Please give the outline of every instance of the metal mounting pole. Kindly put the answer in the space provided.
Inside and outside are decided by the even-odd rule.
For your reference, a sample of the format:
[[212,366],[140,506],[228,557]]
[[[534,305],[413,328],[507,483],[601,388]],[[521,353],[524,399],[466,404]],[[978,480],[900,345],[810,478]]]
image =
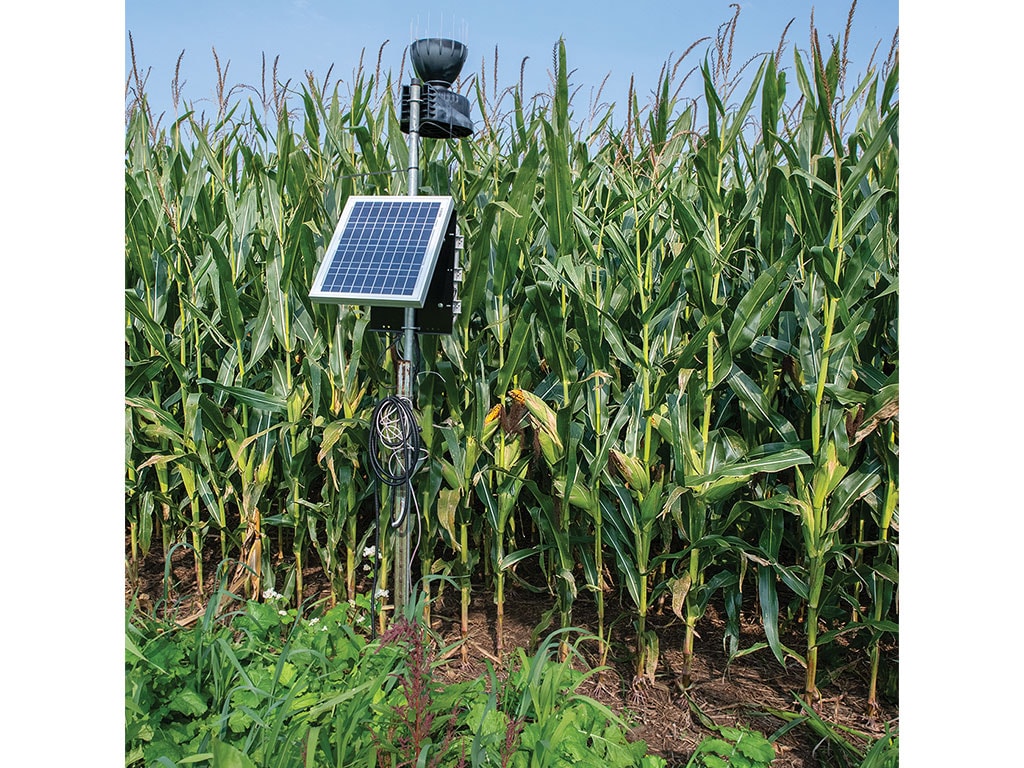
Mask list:
[[[401,512],[407,507],[411,510],[411,480],[410,484],[398,486],[394,494],[394,508],[402,517],[400,525],[395,529],[394,550],[394,617],[400,616],[410,599],[412,590],[410,557],[411,515]],[[409,148],[408,193],[412,197],[418,195],[419,179],[419,141],[421,94],[421,83],[414,77],[409,88]],[[406,399],[413,405],[413,388],[412,363],[415,341],[415,309],[407,306],[404,311],[404,342],[401,359],[398,364],[397,379],[397,395]],[[406,457],[415,464],[418,457]]]

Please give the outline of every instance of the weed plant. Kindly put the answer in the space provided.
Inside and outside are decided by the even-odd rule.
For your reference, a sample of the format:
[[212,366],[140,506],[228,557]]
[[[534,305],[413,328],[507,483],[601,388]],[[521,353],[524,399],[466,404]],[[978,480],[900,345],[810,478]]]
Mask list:
[[603,705],[575,690],[587,676],[572,666],[580,660],[575,649],[565,661],[556,660],[559,638],[552,634],[531,657],[519,649],[515,660],[500,673],[491,666],[487,676],[451,684],[440,683],[444,655],[420,623],[400,618],[381,637],[371,641],[353,625],[370,626],[365,607],[342,602],[324,612],[303,616],[277,596],[266,594],[264,602],[248,600],[230,614],[186,628],[129,610],[126,626],[126,766],[353,766],[454,768],[458,766],[502,766],[506,768],[582,765],[616,768],[662,768],[664,760],[648,754],[645,743],[626,739],[627,725]]

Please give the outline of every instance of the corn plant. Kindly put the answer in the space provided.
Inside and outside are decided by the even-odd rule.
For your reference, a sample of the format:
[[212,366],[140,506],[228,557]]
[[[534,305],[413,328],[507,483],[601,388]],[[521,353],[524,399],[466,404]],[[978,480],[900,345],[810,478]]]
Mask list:
[[[569,421],[575,396],[557,413],[541,398],[533,393],[517,389],[509,392],[513,403],[528,413],[535,437],[545,464],[551,474],[547,489],[532,480],[527,483],[538,506],[535,518],[541,537],[541,545],[551,552],[553,565],[551,569],[562,629],[570,629],[572,605],[578,593],[575,575],[575,555],[571,525],[574,507],[592,511],[597,501],[583,485],[576,482],[576,462],[575,439],[569,433]],[[569,649],[563,643],[561,650],[563,661]],[[576,385],[571,391],[578,394],[581,388]]]
[[473,524],[471,509],[479,459],[496,431],[500,428],[500,407],[496,406],[485,413],[486,400],[479,396],[474,406],[465,415],[463,422],[464,431],[457,430],[453,424],[443,425],[439,428],[445,442],[446,453],[440,460],[440,468],[448,487],[438,490],[437,515],[441,526],[448,534],[453,550],[457,553],[460,596],[460,627],[462,643],[461,651],[463,660],[468,660],[468,642],[469,608],[472,572],[480,558],[470,546],[470,529]]
[[[799,214],[806,257],[803,287],[797,293],[805,311],[797,347],[801,370],[806,378],[802,393],[810,413],[807,428],[814,468],[809,478],[796,469],[796,493],[793,505],[801,521],[808,579],[807,629],[808,635],[806,697],[816,699],[818,613],[829,560],[840,544],[838,536],[852,502],[867,490],[866,484],[878,481],[873,472],[868,482],[852,470],[858,458],[846,429],[847,406],[851,404],[845,391],[859,378],[857,347],[869,325],[873,308],[870,298],[873,288],[864,278],[865,260],[874,261],[875,271],[889,261],[884,239],[867,235],[872,226],[887,226],[875,213],[879,199],[888,193],[885,188],[872,188],[869,175],[896,126],[898,111],[891,111],[873,136],[858,137],[853,144],[859,151],[847,159],[839,139],[831,95],[837,93],[841,71],[839,44],[826,61],[817,47],[812,50],[814,87],[809,78],[799,78],[808,102],[803,126],[809,126],[812,113],[821,132],[829,137],[833,153],[832,163],[819,162],[803,176],[791,176],[794,196],[790,204],[794,218]],[[831,214],[825,226],[809,216],[815,205],[826,205]],[[805,128],[795,137],[814,146],[816,137]],[[894,398],[895,387],[874,397]],[[798,57],[797,74],[803,71]],[[782,144],[788,155],[794,150]]]
[[496,407],[500,410],[492,416],[492,420],[497,420],[501,427],[492,431],[491,460],[486,471],[481,474],[475,485],[478,496],[484,507],[490,527],[490,553],[494,576],[494,598],[496,605],[496,655],[500,659],[504,650],[504,606],[506,573],[516,562],[532,554],[531,550],[514,548],[512,552],[507,552],[507,544],[514,532],[509,531],[509,524],[521,493],[529,462],[529,455],[524,453],[524,437],[520,425],[521,413],[507,412],[502,405]]

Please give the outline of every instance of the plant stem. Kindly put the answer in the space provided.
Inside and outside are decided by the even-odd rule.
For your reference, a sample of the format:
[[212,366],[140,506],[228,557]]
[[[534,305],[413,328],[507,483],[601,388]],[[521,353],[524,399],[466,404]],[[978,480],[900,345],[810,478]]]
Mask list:
[[194,559],[195,564],[197,593],[201,599],[204,594],[204,589],[203,584],[204,580],[202,550],[202,539],[200,509],[198,495],[194,492],[190,501],[190,505],[192,516],[192,535]]
[[[695,626],[697,618],[697,613],[688,594],[686,601],[687,605],[683,651],[683,660],[682,683],[686,689],[692,684],[692,665],[694,653]],[[695,590],[700,572],[699,563],[699,550],[695,548],[690,551],[689,568],[690,590]]]
[[134,583],[138,573],[138,536],[137,523],[133,521],[129,525],[130,531],[130,561],[131,579]]
[[640,574],[639,587],[638,616],[637,625],[638,629],[637,636],[637,664],[636,673],[638,678],[644,676],[647,665],[646,625],[647,609],[647,577],[646,570],[642,569]]
[[602,513],[600,503],[600,483],[598,479],[594,487],[595,510],[594,517],[594,554],[597,579],[595,596],[596,600],[598,627],[598,647],[599,665],[604,665],[607,651],[604,628],[604,574],[602,532]]
[[[572,564],[564,561],[563,557],[560,557],[559,580],[560,628],[565,629],[570,628],[572,621],[572,592],[566,579],[561,577],[562,572],[571,568]],[[561,536],[567,548],[571,547],[569,524],[571,509],[568,499],[560,500],[556,498],[555,503],[559,511],[560,531]],[[568,633],[563,633],[559,646],[559,657],[562,662],[568,657],[569,648],[568,641]]]
[[496,585],[496,656],[500,663],[503,655],[503,620],[504,598],[504,573],[502,569],[496,568],[495,575]]
[[[865,533],[865,516],[863,513],[857,523],[856,544],[856,553],[853,565],[854,572],[861,567],[864,561],[863,550],[863,545]],[[856,623],[860,621],[860,603],[861,583],[858,579],[853,586],[853,607],[851,608],[850,619],[850,623]]]
[[461,590],[461,636],[462,644],[461,649],[463,664],[468,663],[468,615],[470,596],[470,583],[468,559],[468,526],[465,522],[460,527],[460,559],[462,567]]
[[805,681],[805,700],[807,704],[813,706],[821,697],[816,685],[816,679],[818,656],[817,638],[818,634],[818,621],[821,595],[824,582],[825,563],[823,555],[815,554],[812,558],[809,569],[810,587],[808,600],[806,621],[807,625],[807,663]]
[[[348,516],[345,522],[346,556],[346,570],[345,574],[347,599],[351,602],[355,600],[356,593],[355,589],[356,565],[355,549],[357,544],[356,516],[350,506]],[[354,494],[354,489],[351,484],[348,491],[350,502]]]

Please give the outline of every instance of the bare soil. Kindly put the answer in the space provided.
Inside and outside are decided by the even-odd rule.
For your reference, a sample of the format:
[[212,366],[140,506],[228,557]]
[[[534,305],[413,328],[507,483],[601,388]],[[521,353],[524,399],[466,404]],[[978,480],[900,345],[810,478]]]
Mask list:
[[[660,659],[654,684],[636,685],[631,660],[635,648],[630,609],[612,592],[606,598],[606,626],[612,626],[611,648],[604,672],[588,677],[579,691],[600,701],[633,724],[629,737],[646,741],[650,753],[664,757],[670,767],[684,766],[697,745],[715,732],[708,725],[749,727],[770,737],[788,723],[770,711],[801,713],[798,697],[804,685],[804,669],[791,659],[784,668],[766,648],[729,662],[722,644],[725,622],[712,605],[699,624],[690,688],[685,691],[679,683],[684,627],[667,605],[653,608],[648,624],[659,635]],[[873,738],[899,730],[898,700],[881,698],[882,719],[867,718],[868,659],[863,650],[847,647],[840,640],[830,645],[817,681],[823,698],[815,710],[827,722]],[[157,545],[126,580],[126,600],[136,599],[140,610],[159,613],[187,621],[206,605],[197,593],[193,555],[186,546],[173,550],[168,570]],[[496,662],[496,608],[491,594],[482,585],[474,585],[469,614],[468,659],[455,652],[441,672],[449,682],[485,675],[488,661]],[[535,641],[558,627],[558,619],[543,632],[537,629],[555,598],[507,583],[504,616],[504,659],[513,658],[517,646],[530,652]],[[774,768],[804,768],[845,765],[827,741],[803,724],[777,736]],[[432,603],[431,624],[441,643],[448,645],[461,639],[459,593],[449,585]],[[330,599],[329,582],[318,565],[304,569],[304,605]],[[595,604],[583,591],[573,606],[572,625],[592,633],[597,629]],[[747,648],[764,639],[755,604],[744,605],[740,647]],[[216,547],[209,547],[204,569],[205,594],[214,590],[217,569]],[[894,677],[898,648],[888,646],[883,652],[889,677]],[[587,663],[598,665],[596,642],[581,645]],[[804,641],[799,632],[781,639],[786,646],[800,649]],[[860,748],[867,742],[846,730],[843,737]],[[529,583],[542,583],[536,578],[524,578]]]

